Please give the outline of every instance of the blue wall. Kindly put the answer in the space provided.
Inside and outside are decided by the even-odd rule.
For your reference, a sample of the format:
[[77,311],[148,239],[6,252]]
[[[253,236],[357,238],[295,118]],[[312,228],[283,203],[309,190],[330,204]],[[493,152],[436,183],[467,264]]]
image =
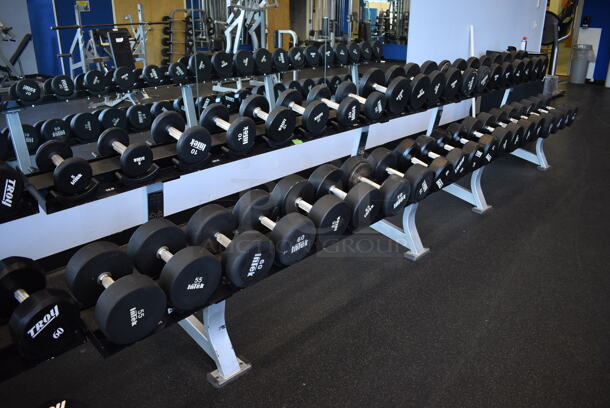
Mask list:
[[585,0],[582,15],[590,17],[590,28],[601,28],[602,30],[598,52],[595,66],[594,77],[595,80],[605,80],[607,73],[610,56],[610,1],[606,0]]
[[[54,0],[50,2],[46,0],[28,0],[28,7],[31,27],[36,53],[36,58],[39,72],[48,75],[57,75],[62,72],[60,62],[57,56],[59,49],[56,32],[49,28],[56,24],[53,9],[53,3],[57,14],[57,25],[75,25],[74,0]],[[90,12],[82,13],[83,24],[93,24],[114,23],[114,18],[112,12],[112,0],[90,0]],[[76,30],[60,30],[60,35],[63,54],[68,52]],[[67,71],[67,59],[64,59]]]

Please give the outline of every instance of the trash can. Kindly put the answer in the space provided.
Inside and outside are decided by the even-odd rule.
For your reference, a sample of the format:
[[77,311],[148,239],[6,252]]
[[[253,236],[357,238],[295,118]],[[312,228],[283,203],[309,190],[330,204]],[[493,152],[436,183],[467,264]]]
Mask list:
[[595,56],[591,44],[578,44],[573,47],[571,60],[569,80],[570,83],[579,84],[584,84],[589,64],[591,62],[595,62]]

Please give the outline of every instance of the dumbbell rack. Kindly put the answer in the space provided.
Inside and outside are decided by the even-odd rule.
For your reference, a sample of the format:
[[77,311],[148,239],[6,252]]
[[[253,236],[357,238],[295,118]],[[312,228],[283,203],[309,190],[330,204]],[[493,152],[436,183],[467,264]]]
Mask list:
[[[408,130],[407,134],[394,135],[392,141],[435,126],[441,121],[443,109],[436,107],[426,111],[390,119],[386,122],[377,123],[334,133],[299,144],[269,151],[214,166],[126,192],[52,214],[39,214],[37,218],[24,219],[6,226],[8,234],[26,234],[42,242],[29,242],[29,250],[44,248],[44,242],[53,254],[82,243],[101,238],[146,222],[148,215],[141,212],[142,208],[148,208],[151,213],[150,196],[162,194],[162,208],[159,215],[170,215],[302,170],[358,152],[363,147],[369,147],[390,141],[383,134],[386,126]],[[251,366],[236,356],[226,329],[224,315],[227,301],[221,300],[203,309],[203,322],[190,315],[178,323],[213,359],[218,369],[209,375],[210,381],[217,386],[221,386],[247,371]],[[384,222],[375,223],[374,228],[408,248],[416,259],[427,251],[422,244],[415,223],[415,215],[419,204],[413,204],[405,209],[403,216],[403,230]],[[446,191],[480,208],[486,208],[480,184],[482,169],[471,179],[471,191],[457,185]],[[5,111],[11,132],[16,153],[21,149],[30,160],[17,111]],[[52,225],[64,225],[65,248],[49,248],[49,240],[43,233]],[[189,124],[197,123],[191,85],[182,85],[181,89]],[[79,231],[68,221],[75,216],[95,220],[98,227],[103,225],[106,229],[93,228],[88,231]],[[193,194],[193,185],[215,187],[198,195]],[[22,227],[36,224],[36,231],[29,231]],[[250,169],[257,169],[256,179],[248,178],[252,176]],[[449,115],[448,121],[459,119],[454,113]],[[49,254],[26,254],[38,258]],[[357,75],[357,68],[352,67],[352,75]],[[232,181],[218,183],[223,177]],[[426,127],[425,115],[430,115]],[[20,255],[15,251],[9,250],[12,255]],[[542,151],[542,142],[536,147]],[[116,208],[115,212],[102,210]]]

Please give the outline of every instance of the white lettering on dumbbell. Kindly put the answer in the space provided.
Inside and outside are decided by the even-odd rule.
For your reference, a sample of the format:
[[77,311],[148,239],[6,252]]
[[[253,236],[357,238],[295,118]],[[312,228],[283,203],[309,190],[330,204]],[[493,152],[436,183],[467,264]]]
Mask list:
[[407,197],[402,191],[396,198],[395,203],[394,201],[393,208],[395,209],[403,202],[407,199]]
[[485,75],[481,81],[481,83],[484,87],[487,83],[489,78],[489,75]]
[[184,70],[179,66],[177,66],[176,69],[176,73],[180,76],[184,76],[185,74]]
[[294,58],[296,61],[300,61],[302,59],[302,55],[299,51],[295,56]]
[[58,327],[53,333],[52,336],[54,339],[58,339],[64,332],[64,329],[62,327]]
[[141,156],[133,159],[133,162],[137,164],[139,166],[143,165],[142,164],[146,159],[146,157],[145,156]]
[[238,140],[241,140],[243,145],[247,145],[248,144],[249,136],[248,131],[249,133],[249,129],[250,128],[247,127],[243,128],[242,132],[238,134]]
[[455,172],[458,173],[461,169],[462,166],[464,162],[464,157],[461,157],[456,166],[455,167]]
[[[197,150],[201,151],[205,151],[207,147],[207,144],[195,139],[191,139],[189,144],[195,151],[194,155],[198,154],[197,153]],[[193,154],[193,151],[191,151],[191,154]]]
[[228,64],[227,62],[223,60],[222,62],[221,60],[221,67],[223,68],[227,66]]
[[475,80],[474,76],[473,76],[468,83],[468,90],[472,90],[474,85],[474,78]]
[[113,120],[112,118],[112,123],[115,128],[120,121],[120,118],[114,118]]
[[399,94],[397,95],[396,99],[397,101],[401,101],[403,98],[404,90],[401,90]]
[[503,148],[506,149],[507,147],[507,142],[509,141],[505,140],[503,144]]
[[234,98],[229,96],[225,96],[225,99],[230,102],[234,102],[235,100]]
[[303,249],[307,247],[308,245],[308,241],[305,236],[306,235],[302,235],[297,238],[297,243],[291,247],[291,249],[290,253],[294,253]]
[[497,74],[493,76],[495,82],[496,81],[497,81],[499,77],[499,74]]
[[487,154],[485,157],[488,162],[492,162],[491,161],[492,158],[490,154]]
[[82,175],[83,174],[79,173],[76,175],[71,175],[70,177],[71,179],[70,184],[74,186],[82,177]]
[[475,153],[475,155],[478,159],[479,158],[482,156],[482,152],[481,152],[477,150]]
[[93,80],[93,84],[97,84],[101,81],[100,80],[96,75]]
[[333,232],[337,232],[339,228],[342,223],[342,218],[343,217],[339,216],[331,223],[331,227],[330,227]]
[[138,111],[137,114],[138,123],[142,124],[146,122],[146,114],[144,112]]
[[253,277],[256,273],[256,272],[264,267],[265,260],[262,258],[262,254],[260,253],[259,253],[254,254],[254,255],[249,268],[247,275],[248,278]]
[[55,127],[57,128],[54,128],[51,134],[52,138],[56,138],[63,137],[66,135],[66,131],[63,129],[59,127]]
[[205,287],[205,283],[203,281],[203,277],[196,277],[194,280],[194,282],[188,285],[187,286],[187,290],[197,290],[202,289]]
[[375,112],[377,113],[381,113],[383,109],[381,101],[378,101],[375,108]]
[[16,180],[14,179],[7,179],[5,182],[4,191],[3,189],[2,205],[4,205],[10,208],[12,208],[13,204],[13,194],[15,190],[16,184]]
[[435,85],[434,89],[434,93],[436,96],[439,92],[440,87],[440,83],[439,83]]
[[354,105],[351,109],[348,115],[348,119],[351,121],[355,121],[357,116],[356,117],[357,113],[356,110],[356,106]]
[[452,88],[452,89],[456,87],[457,83],[457,80],[455,80],[451,83],[450,84],[450,88]]
[[60,89],[62,89],[66,91],[68,90],[68,85],[66,80],[64,79],[62,79],[60,83]]
[[417,96],[417,99],[419,99],[423,96],[425,95],[425,91],[422,87],[422,90],[421,88]]
[[310,53],[310,55],[312,59],[315,58],[316,54],[317,53]]
[[285,57],[283,53],[279,53],[279,58],[278,58],[279,60],[282,64],[285,63]]
[[85,121],[84,127],[86,130],[91,131],[92,129],[92,123],[91,121],[87,121],[86,123]]
[[58,305],[54,305],[38,322],[27,331],[31,338],[34,338],[46,328],[53,320],[59,316]]
[[136,307],[132,307],[129,312],[130,312],[130,317],[131,325],[132,327],[137,325],[139,320],[141,320],[145,315],[145,311],[143,308],[138,310]]
[[365,208],[363,216],[364,218],[368,218],[369,216],[372,212],[375,207],[375,205],[374,204],[370,204]]
[[285,118],[284,118],[278,127],[277,131],[282,131],[286,129],[287,127],[287,122]]
[[425,180],[422,182],[421,189],[422,190],[424,191],[422,192],[426,192],[429,188],[429,186],[428,186],[426,181]]
[[441,179],[437,179],[439,180],[436,180],[436,183],[439,189],[442,189],[444,185],[443,181]]
[[158,75],[157,71],[153,69],[150,73],[150,77],[152,77],[154,79],[158,79]]
[[323,113],[322,113],[318,114],[318,115],[314,117],[314,121],[317,122],[321,122],[321,118],[323,117]]
[[24,84],[22,90],[26,92],[27,95],[31,95],[35,93],[36,92],[36,88],[33,87],[26,84]]

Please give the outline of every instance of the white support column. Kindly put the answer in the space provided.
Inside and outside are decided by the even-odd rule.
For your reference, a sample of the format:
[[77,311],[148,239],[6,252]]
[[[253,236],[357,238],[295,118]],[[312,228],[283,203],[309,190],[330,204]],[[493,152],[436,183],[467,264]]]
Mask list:
[[492,206],[488,205],[484,196],[481,185],[481,179],[483,171],[485,167],[482,167],[471,173],[470,190],[456,183],[447,186],[442,190],[473,205],[472,211],[476,213],[481,214],[492,208]]
[[192,315],[180,321],[179,324],[189,335],[212,359],[218,368],[207,375],[208,380],[215,388],[220,388],[242,375],[250,369],[251,365],[238,358],[235,353],[226,327],[225,316],[226,300],[218,303],[211,305],[203,309],[203,323],[193,315]]
[[403,255],[410,260],[415,261],[430,251],[424,247],[418,232],[415,220],[416,212],[418,207],[418,203],[413,203],[405,208],[403,214],[403,227],[401,228],[393,224],[386,220],[379,221],[371,226],[371,228],[408,249],[410,249]]
[[531,152],[522,148],[517,149],[511,153],[513,155],[527,161],[537,165],[537,169],[541,171],[546,171],[551,167],[548,163],[546,157],[543,146],[544,139],[538,138],[536,142],[536,153]]

